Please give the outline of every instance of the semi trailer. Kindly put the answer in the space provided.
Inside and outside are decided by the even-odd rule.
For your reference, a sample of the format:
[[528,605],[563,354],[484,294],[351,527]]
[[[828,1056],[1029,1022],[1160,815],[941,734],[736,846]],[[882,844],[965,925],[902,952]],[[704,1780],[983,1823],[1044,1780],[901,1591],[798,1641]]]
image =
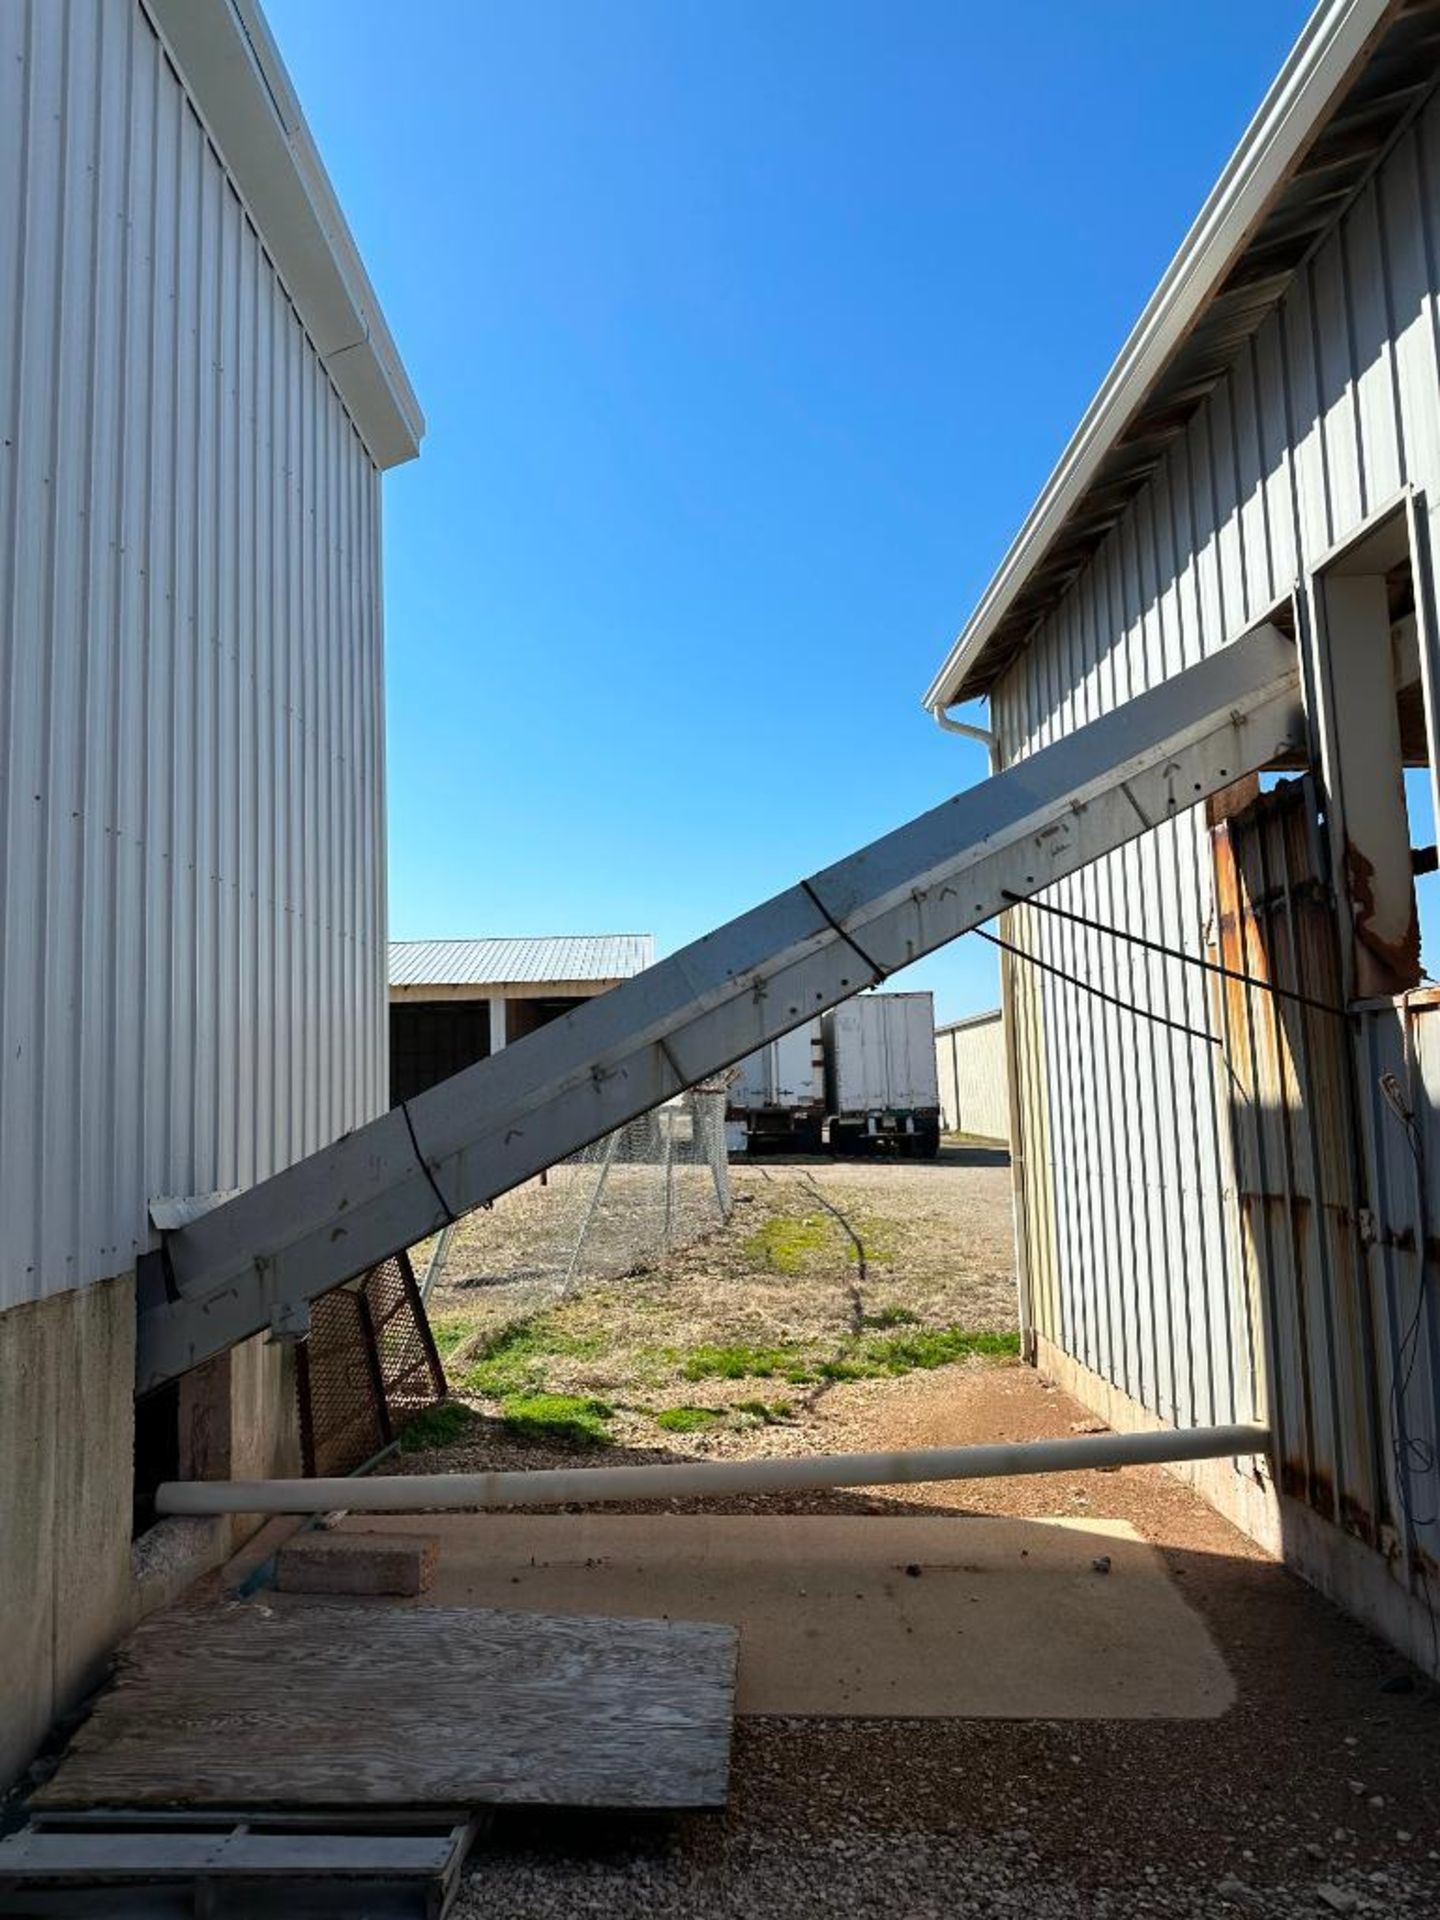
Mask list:
[[933,996],[928,992],[863,993],[831,1009],[823,1018],[828,1143],[834,1153],[890,1146],[905,1156],[933,1158],[939,1150],[941,1126],[935,1045]]
[[732,1072],[726,1104],[727,1146],[731,1152],[760,1152],[777,1149],[816,1154],[821,1150],[826,1109],[826,1069],[822,1024],[817,1016],[745,1057]]

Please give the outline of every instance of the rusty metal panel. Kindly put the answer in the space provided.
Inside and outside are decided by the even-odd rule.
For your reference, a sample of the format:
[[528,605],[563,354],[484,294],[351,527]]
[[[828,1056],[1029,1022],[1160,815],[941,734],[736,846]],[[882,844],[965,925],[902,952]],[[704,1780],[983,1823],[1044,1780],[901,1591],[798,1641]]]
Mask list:
[[388,1445],[412,1417],[445,1397],[445,1377],[408,1256],[402,1254],[375,1267],[360,1279],[333,1290],[314,1304],[309,1335],[297,1347],[296,1386],[304,1472],[311,1477],[350,1473]]
[[1373,1545],[1382,1513],[1375,1443],[1375,1394],[1359,1233],[1361,1172],[1355,1156],[1349,1022],[1345,1016],[1336,914],[1324,876],[1315,793],[1309,779],[1289,783],[1221,823],[1215,834],[1217,958],[1304,1001],[1227,978],[1215,987],[1224,1039],[1223,1061],[1247,1267],[1247,1295],[1263,1307],[1268,1338],[1266,1400],[1275,1432],[1282,1488]]

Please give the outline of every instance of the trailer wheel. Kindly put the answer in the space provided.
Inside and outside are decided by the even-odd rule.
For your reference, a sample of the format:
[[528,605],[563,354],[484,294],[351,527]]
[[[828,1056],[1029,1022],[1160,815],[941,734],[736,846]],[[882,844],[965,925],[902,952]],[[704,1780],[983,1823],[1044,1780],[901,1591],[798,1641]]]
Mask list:
[[913,1142],[909,1150],[916,1158],[933,1159],[938,1157],[940,1145],[940,1131],[937,1125],[920,1129],[913,1137]]

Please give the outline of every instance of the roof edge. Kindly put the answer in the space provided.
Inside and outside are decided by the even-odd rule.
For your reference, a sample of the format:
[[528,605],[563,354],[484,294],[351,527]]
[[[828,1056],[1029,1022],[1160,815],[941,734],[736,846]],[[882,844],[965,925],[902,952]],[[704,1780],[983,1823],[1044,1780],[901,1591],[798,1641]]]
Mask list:
[[425,420],[258,0],[141,0],[255,222],[284,286],[375,464],[383,470],[417,457]]
[[1401,0],[1320,0],[1106,376],[977,605],[923,696],[925,709],[945,708],[966,697],[969,679],[992,634],[1110,451],[1229,269],[1249,233],[1308,145],[1378,29],[1401,8]]

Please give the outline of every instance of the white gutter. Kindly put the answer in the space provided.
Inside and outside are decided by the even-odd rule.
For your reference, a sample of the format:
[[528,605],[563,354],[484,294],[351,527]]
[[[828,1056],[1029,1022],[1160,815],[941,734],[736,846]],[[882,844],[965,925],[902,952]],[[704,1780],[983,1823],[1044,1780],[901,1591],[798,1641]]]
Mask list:
[[156,1510],[160,1515],[241,1513],[405,1512],[508,1508],[717,1496],[1004,1477],[1094,1468],[1250,1456],[1269,1450],[1270,1430],[1254,1423],[1223,1426],[894,1452],[646,1466],[597,1467],[398,1476],[361,1480],[350,1478],[162,1483],[156,1494]]
[[[972,667],[1112,449],[1223,280],[1248,237],[1345,88],[1375,33],[1399,7],[1399,0],[1321,0],[1127,340],[975,610],[924,695],[922,704],[933,712],[957,701]],[[1193,30],[1204,32],[1203,14]]]
[[291,300],[375,463],[382,470],[416,457],[426,423],[273,39],[256,0],[142,0],[265,245]]
[[999,771],[1000,746],[998,736],[992,731],[974,724],[958,721],[951,718],[944,706],[938,704],[931,709],[933,719],[942,730],[974,741],[984,746],[989,754],[991,772]]

